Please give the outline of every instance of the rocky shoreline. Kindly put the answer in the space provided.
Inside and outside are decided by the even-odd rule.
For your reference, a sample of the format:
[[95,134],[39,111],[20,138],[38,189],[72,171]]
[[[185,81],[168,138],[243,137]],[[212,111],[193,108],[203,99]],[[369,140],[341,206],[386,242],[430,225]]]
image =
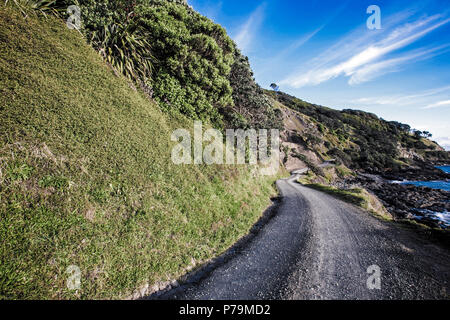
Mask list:
[[448,180],[450,177],[450,175],[437,168],[436,169],[437,164],[432,164],[422,163],[420,167],[405,168],[390,172],[385,172],[380,174],[384,179],[392,181],[400,181],[404,180],[417,181],[427,181]]
[[433,212],[446,213],[450,212],[450,193],[449,191],[396,183],[392,183],[392,181],[435,181],[439,180],[446,181],[450,180],[450,174],[446,173],[432,165],[427,164],[420,168],[409,168],[393,172],[378,174],[369,174],[361,173],[356,177],[342,183],[339,187],[349,188],[348,185],[362,187],[376,195],[395,219],[403,219],[420,220],[420,222],[434,228],[449,229],[448,225],[441,221],[434,218],[426,213]]
[[428,210],[434,212],[446,212],[450,211],[450,192],[442,190],[433,189],[426,187],[419,187],[412,185],[408,185],[388,183],[381,184],[377,183],[365,183],[365,187],[375,194],[381,201],[388,211],[397,219],[413,219],[417,216],[421,216],[421,222],[432,227],[446,228],[442,221],[436,220],[424,215],[422,210]]

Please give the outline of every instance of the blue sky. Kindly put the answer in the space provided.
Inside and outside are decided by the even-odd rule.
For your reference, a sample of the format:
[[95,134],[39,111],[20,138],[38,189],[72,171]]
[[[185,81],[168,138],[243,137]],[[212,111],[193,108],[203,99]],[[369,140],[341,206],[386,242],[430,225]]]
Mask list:
[[[310,102],[338,109],[351,108],[372,112],[387,120],[394,120],[410,124],[414,128],[431,131],[434,139],[450,151],[450,0],[407,1],[325,0],[222,0],[187,0],[196,10],[223,26],[250,60],[257,82],[266,89],[273,81],[280,85],[281,90]],[[381,29],[370,30],[365,22],[372,15],[367,13],[369,5],[378,5],[381,11]]]

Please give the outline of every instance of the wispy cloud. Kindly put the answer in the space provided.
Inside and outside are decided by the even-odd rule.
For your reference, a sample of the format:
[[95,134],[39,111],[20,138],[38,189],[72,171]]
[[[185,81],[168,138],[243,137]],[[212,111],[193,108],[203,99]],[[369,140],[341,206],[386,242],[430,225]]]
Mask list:
[[204,13],[205,15],[206,16],[213,21],[217,21],[221,13],[223,6],[223,1],[218,1],[216,2],[208,3]]
[[386,96],[368,97],[357,99],[350,102],[357,105],[362,104],[372,106],[376,105],[397,106],[423,105],[427,104],[428,105],[432,104],[432,100],[434,103],[442,93],[447,93],[443,96],[448,96],[450,92],[450,86],[445,86],[443,87],[435,88],[421,91],[417,93],[413,94],[394,95]]
[[289,61],[292,56],[295,52],[309,41],[326,26],[322,25],[311,32],[306,34],[295,40],[289,45],[284,49],[276,54],[265,59],[263,64],[255,71],[255,75],[258,76],[269,73],[272,73],[274,69],[277,69],[287,61]]
[[351,76],[348,84],[353,85],[369,81],[385,74],[399,71],[404,64],[411,61],[417,62],[421,60],[429,59],[443,53],[447,52],[450,44],[445,45],[436,47],[429,49],[424,48],[402,56],[398,58],[387,59],[383,61],[367,64],[361,67],[356,69]]
[[257,7],[252,13],[247,20],[239,29],[237,33],[233,38],[238,46],[243,52],[248,51],[251,47],[253,41],[257,32],[263,21],[266,4],[267,3],[263,3]]
[[[358,34],[354,32],[350,37],[346,37],[333,46],[323,55],[307,63],[308,68],[301,70],[285,79],[280,83],[296,88],[311,85],[316,85],[343,75],[349,77],[349,84],[356,84],[371,80],[388,72],[392,72],[400,66],[417,58],[428,59],[442,47],[429,48],[407,53],[399,57],[386,59],[388,54],[405,47],[423,37],[434,30],[450,22],[450,19],[446,19],[441,15],[435,15],[423,18],[411,23],[398,24],[397,19],[403,15],[399,14],[396,19],[391,19],[390,23],[394,25],[394,30],[388,34],[375,32]],[[409,15],[406,12],[403,16]]]
[[424,109],[428,109],[442,107],[446,107],[450,106],[450,100],[442,100],[444,101],[439,101],[428,105],[423,108]]
[[437,137],[433,139],[440,144],[439,145],[443,147],[445,150],[450,151],[450,138],[448,137]]
[[323,25],[311,32],[303,36],[297,40],[292,43],[292,44],[282,51],[277,55],[277,59],[285,56],[295,51],[305,44],[310,40],[319,32],[326,26],[324,25]]

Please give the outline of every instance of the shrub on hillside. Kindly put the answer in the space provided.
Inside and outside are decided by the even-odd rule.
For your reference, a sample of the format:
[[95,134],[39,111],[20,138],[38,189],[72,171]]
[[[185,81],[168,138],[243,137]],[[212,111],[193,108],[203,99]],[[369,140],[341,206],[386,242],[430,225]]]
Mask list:
[[162,108],[171,112],[180,112],[191,118],[211,121],[216,127],[243,128],[282,128],[280,112],[272,107],[271,102],[255,81],[248,59],[242,55],[224,29],[207,18],[194,11],[185,0],[108,0],[104,1],[90,0],[61,0],[51,4],[61,12],[64,19],[68,17],[67,6],[74,4],[80,7],[82,24],[81,31],[89,42],[115,70],[132,80],[157,100]]
[[227,121],[228,126],[234,128],[241,128],[249,127],[254,128],[277,129],[281,129],[282,125],[281,119],[282,119],[280,111],[273,108],[271,103],[258,84],[254,80],[252,71],[247,57],[243,56],[239,49],[236,49],[234,60],[229,77],[230,82],[233,90],[234,107],[222,108],[221,111]]
[[[191,9],[184,0],[108,0],[104,1],[90,0],[79,0],[74,3],[81,7],[82,31],[88,42],[118,71],[153,93],[155,98],[163,109],[181,112],[189,117],[212,121],[217,124],[222,123],[218,108],[233,104],[231,87],[227,77],[233,64],[234,44],[223,28]],[[61,8],[74,4],[67,0],[58,3]]]
[[155,97],[163,108],[170,110],[175,109],[190,117],[205,120],[210,119],[215,123],[219,124],[221,119],[218,109],[228,106],[233,104],[232,89],[228,78],[234,59],[234,44],[223,28],[201,15],[185,6],[163,1],[151,1],[152,5],[148,6],[141,6],[137,12],[139,17],[140,24],[148,35],[147,40],[151,43],[156,60],[154,76],[151,83],[154,91]]

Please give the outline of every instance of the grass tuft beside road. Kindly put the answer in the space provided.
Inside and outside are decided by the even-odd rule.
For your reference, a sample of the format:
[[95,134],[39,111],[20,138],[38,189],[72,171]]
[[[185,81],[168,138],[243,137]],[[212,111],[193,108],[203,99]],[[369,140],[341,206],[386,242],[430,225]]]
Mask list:
[[[276,193],[273,184],[275,177],[263,177],[252,174],[247,166],[175,166],[171,161],[171,132],[177,128],[192,128],[193,123],[181,117],[167,115],[138,91],[134,91],[122,77],[116,77],[76,31],[68,30],[62,21],[52,17],[42,20],[32,17],[25,18],[16,11],[0,5],[0,299],[103,299],[127,297],[140,286],[179,277],[185,269],[220,254],[249,231],[269,204],[269,198]],[[74,291],[67,289],[67,267],[77,265],[81,271],[81,289]]]
[[368,211],[375,216],[384,220],[391,221],[392,217],[380,202],[372,195],[364,189],[358,188],[349,189],[345,190],[336,188],[331,186],[327,186],[322,184],[312,183],[308,183],[310,184],[305,184],[305,186],[324,192],[344,201],[352,204],[362,208]]

